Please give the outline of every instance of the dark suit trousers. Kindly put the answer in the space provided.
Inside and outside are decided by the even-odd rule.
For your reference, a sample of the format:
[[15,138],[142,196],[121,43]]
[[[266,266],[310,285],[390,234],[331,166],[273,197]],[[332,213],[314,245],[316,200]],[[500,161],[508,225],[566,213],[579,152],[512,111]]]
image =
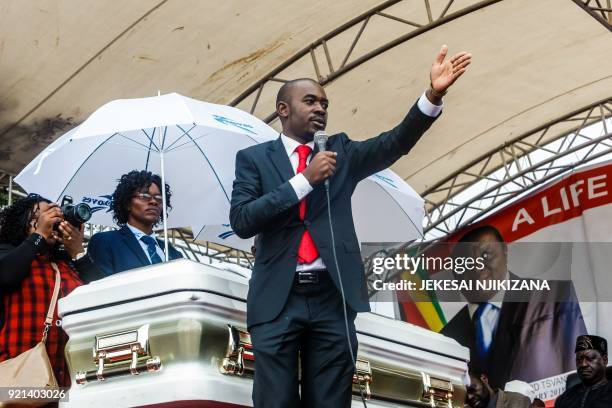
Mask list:
[[[253,401],[256,408],[334,407],[338,408],[351,406],[351,391],[354,368],[349,351],[341,296],[326,271],[321,276],[319,283],[313,284],[300,284],[294,283],[285,306],[279,316],[272,321],[256,325],[250,328],[255,358],[255,374],[253,392]],[[353,353],[357,356],[357,341],[354,322],[356,315],[347,305],[347,314]],[[298,358],[301,354],[301,392],[299,391],[298,368]]]

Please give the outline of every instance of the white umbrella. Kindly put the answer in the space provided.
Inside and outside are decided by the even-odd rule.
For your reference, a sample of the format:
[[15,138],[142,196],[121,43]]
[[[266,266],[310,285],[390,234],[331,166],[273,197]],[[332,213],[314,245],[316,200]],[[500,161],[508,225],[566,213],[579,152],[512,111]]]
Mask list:
[[[234,173],[236,151],[252,145],[276,138],[279,134],[268,125],[251,115],[236,108],[203,102],[173,93],[155,97],[111,101],[98,109],[83,123],[58,139],[36,157],[15,179],[27,192],[34,192],[58,202],[66,195],[72,196],[75,203],[85,202],[95,210],[91,223],[114,226],[109,209],[110,197],[121,175],[135,169],[145,169],[161,175],[163,180],[169,184],[173,193],[172,202],[173,210],[169,217],[164,217],[164,235],[169,227],[183,227],[207,224],[229,223],[229,204]],[[166,215],[165,193],[163,207]]]
[[[386,169],[365,179],[358,184],[352,198],[352,211],[357,235],[359,242],[407,242],[423,237],[422,228],[424,213],[424,200],[402,179],[390,169]],[[250,251],[253,239],[242,239],[235,235],[228,223],[221,225],[205,225],[196,234],[196,239],[214,242],[246,251]]]

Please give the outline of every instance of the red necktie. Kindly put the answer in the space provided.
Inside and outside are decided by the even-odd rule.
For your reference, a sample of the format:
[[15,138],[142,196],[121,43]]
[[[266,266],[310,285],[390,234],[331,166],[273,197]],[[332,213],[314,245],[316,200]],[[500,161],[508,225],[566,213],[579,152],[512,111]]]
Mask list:
[[[297,253],[298,263],[303,264],[309,264],[319,257],[318,251],[308,230],[306,230],[303,234],[300,241]],[[306,167],[307,159],[312,150],[308,145],[301,145],[296,148],[299,161],[296,173],[301,173]],[[299,204],[299,216],[301,220],[305,220],[306,210],[306,199],[304,198]]]

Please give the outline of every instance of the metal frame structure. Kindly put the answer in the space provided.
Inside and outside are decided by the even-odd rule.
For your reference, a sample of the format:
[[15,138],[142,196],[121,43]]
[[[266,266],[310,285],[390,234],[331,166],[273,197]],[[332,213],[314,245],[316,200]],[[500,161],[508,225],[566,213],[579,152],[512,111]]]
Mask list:
[[[285,70],[306,56],[310,56],[312,66],[319,82],[323,87],[355,68],[375,57],[405,42],[439,26],[503,0],[488,0],[480,1],[474,0],[472,4],[450,14],[446,14],[456,0],[449,0],[439,16],[433,16],[429,0],[422,0],[428,19],[428,24],[419,24],[391,14],[390,8],[403,1],[415,2],[413,0],[388,0],[344,24],[320,38],[285,61],[259,80],[231,102],[230,106],[236,106],[254,94],[254,99],[249,113],[255,113],[263,88],[274,82],[284,83],[288,81],[281,76]],[[368,26],[372,18],[376,16],[405,24],[407,32],[400,36],[358,55],[353,53]],[[341,35],[352,29],[357,29],[356,34],[342,40],[347,40],[348,50],[340,60],[332,61],[327,44],[331,39],[340,40]],[[270,123],[278,117],[276,113],[272,112],[263,119],[266,123]],[[325,57],[324,65],[319,63],[316,57],[322,53]]]
[[612,0],[572,0],[581,7],[594,18],[611,31],[612,31]]
[[[390,8],[403,1],[415,1],[413,0],[388,0],[344,24],[315,41],[279,65],[230,102],[230,106],[236,106],[250,97],[254,96],[250,109],[250,113],[254,113],[258,105],[260,97],[265,87],[275,82],[286,83],[288,79],[281,77],[284,71],[305,57],[310,56],[310,66],[316,74],[318,81],[323,87],[355,68],[375,57],[407,41],[439,26],[503,0],[493,0],[475,1],[470,5],[452,13],[446,14],[456,0],[449,0],[438,17],[433,15],[429,0],[422,0],[427,14],[428,24],[419,24],[409,20],[395,16],[389,12]],[[356,56],[353,52],[372,18],[376,16],[405,24],[408,31],[404,34]],[[612,0],[574,0],[570,0],[577,4],[612,32]],[[327,43],[333,39],[338,40],[340,36],[352,29],[358,29],[355,34],[346,38],[348,50],[340,60],[333,60],[330,54]],[[276,112],[272,112],[262,119],[269,124],[277,118]],[[323,64],[317,59],[317,55],[324,55]],[[605,1],[608,7],[601,4]]]
[[[580,132],[586,126],[595,122],[595,107],[600,110],[601,118],[608,117],[610,100],[601,101],[548,123],[507,143],[479,158],[426,191],[422,194],[426,200],[427,223],[425,227],[426,238],[430,238],[447,234],[454,229],[473,221],[485,213],[506,203],[528,190],[588,161],[609,153],[606,140],[610,138],[610,133],[606,131],[606,135],[596,139],[578,143],[583,136]],[[313,69],[320,84],[324,87],[344,74],[384,52],[443,24],[496,3],[501,0],[477,1],[453,13],[447,14],[455,0],[449,0],[438,17],[434,16],[428,0],[422,0],[427,13],[428,24],[419,24],[394,15],[388,9],[405,0],[389,0],[353,19],[320,38],[279,65],[237,97],[230,103],[233,107],[253,97],[249,112],[254,113],[264,88],[274,82],[288,82],[282,75],[284,71],[305,58],[311,57],[309,67]],[[376,16],[404,23],[408,29],[406,33],[359,55],[353,53],[371,19]],[[570,0],[577,5],[612,32],[612,0]],[[357,30],[355,34],[344,39],[350,45],[341,60],[332,60],[327,43],[352,29]],[[457,201],[458,195],[473,183],[488,178],[494,184],[481,193],[474,194],[463,203]],[[556,126],[564,122],[581,120],[581,115],[586,115],[580,126],[576,127],[574,131],[554,139],[543,137]],[[562,157],[572,154],[579,154],[583,148],[589,148],[583,157],[572,164],[555,168],[555,163]],[[502,165],[489,169],[487,163],[493,155],[501,156]],[[273,111],[264,118],[265,123],[270,123],[278,117]],[[556,149],[550,150],[549,142],[562,138]],[[441,192],[445,193],[444,199],[439,201],[429,198]],[[541,163],[535,159],[542,152],[549,152]],[[536,139],[536,143],[530,143],[537,132],[542,132],[542,137]],[[501,177],[494,175],[501,167],[505,169]],[[324,61],[319,61],[316,55],[324,55]],[[600,151],[603,145],[605,151]]]
[[[528,191],[583,164],[612,153],[612,130],[610,124],[612,116],[612,97],[591,104],[581,109],[558,118],[518,137],[481,156],[425,191],[422,195],[426,202],[426,223],[424,231],[428,239],[446,235],[454,230],[470,223],[518,197]],[[604,135],[595,136],[589,135],[584,129],[596,123],[602,123]],[[502,163],[491,166],[491,162],[494,157],[498,157]],[[486,185],[474,186],[478,181],[487,181]],[[568,160],[573,155],[576,160]]]

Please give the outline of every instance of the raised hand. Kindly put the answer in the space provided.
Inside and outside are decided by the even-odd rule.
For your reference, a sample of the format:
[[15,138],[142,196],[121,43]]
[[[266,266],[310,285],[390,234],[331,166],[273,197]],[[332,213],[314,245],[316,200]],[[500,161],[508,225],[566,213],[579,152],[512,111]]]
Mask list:
[[430,76],[431,86],[436,96],[440,96],[446,93],[448,88],[464,73],[471,62],[472,55],[465,51],[459,53],[447,60],[445,60],[448,52],[448,47],[444,44],[431,67]]

